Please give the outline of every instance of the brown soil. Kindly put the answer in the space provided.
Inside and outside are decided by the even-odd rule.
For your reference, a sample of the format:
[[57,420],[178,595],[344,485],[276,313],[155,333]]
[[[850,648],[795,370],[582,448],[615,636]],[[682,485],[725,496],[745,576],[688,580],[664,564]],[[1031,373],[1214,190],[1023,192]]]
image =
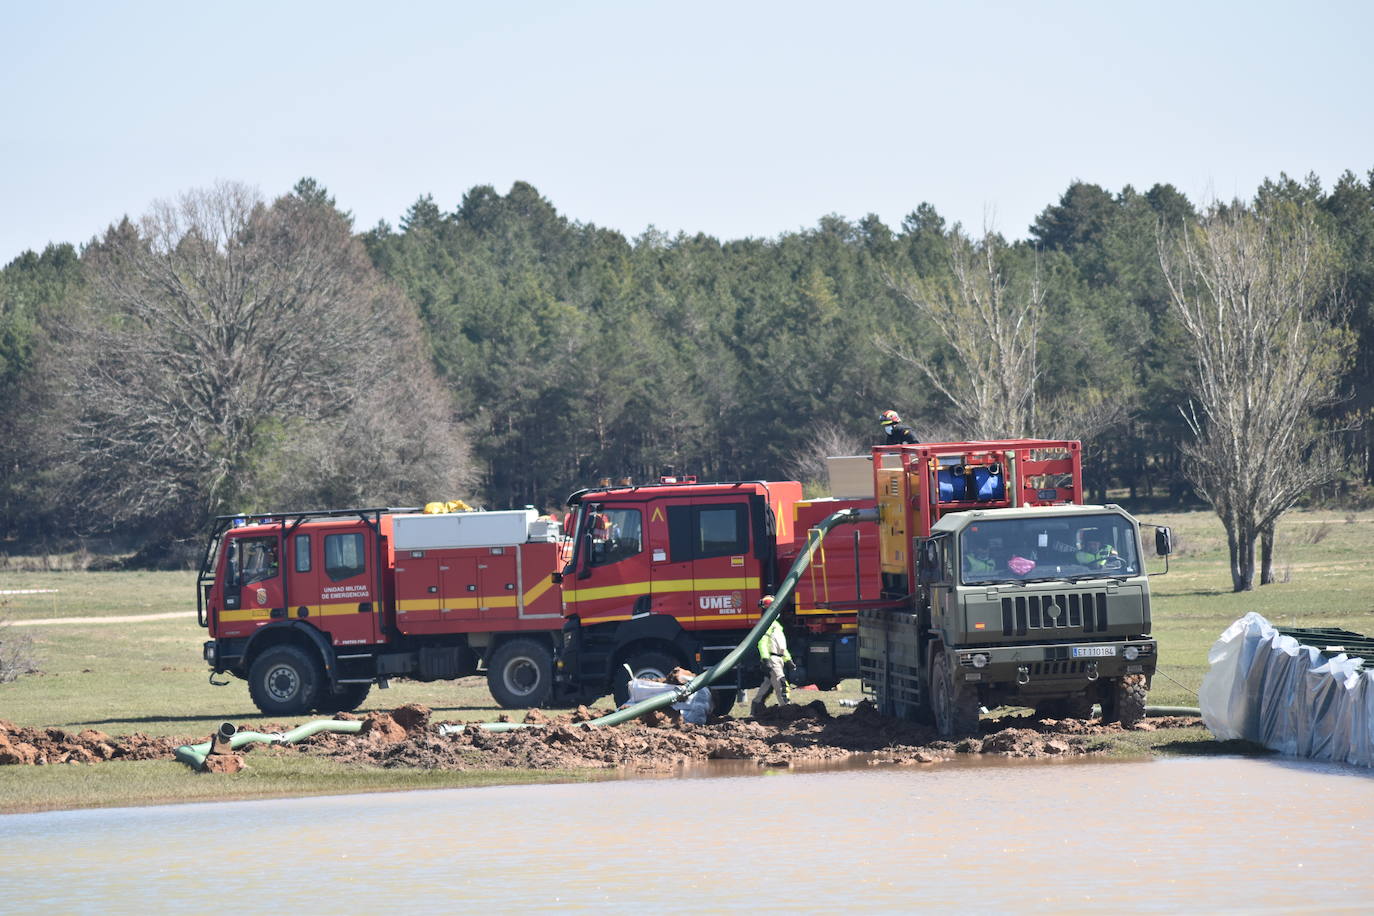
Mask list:
[[[320,734],[294,750],[357,765],[451,770],[621,768],[633,771],[670,771],[684,764],[718,759],[749,760],[764,768],[840,761],[862,753],[871,765],[933,763],[964,753],[1020,758],[1070,757],[1101,753],[1105,738],[1123,733],[1123,728],[1094,721],[1011,719],[982,721],[983,734],[955,741],[943,740],[929,727],[878,715],[872,703],[864,702],[851,713],[833,718],[819,700],[803,706],[770,707],[762,718],[720,719],[696,727],[660,710],[632,725],[600,729],[582,724],[598,714],[585,707],[553,718],[535,709],[523,721],[541,727],[495,732],[475,727],[444,737],[428,724],[429,709],[405,706],[391,713],[368,716],[360,736]],[[1197,718],[1149,719],[1134,727],[1138,730],[1201,725]],[[405,738],[400,738],[385,720],[399,721],[406,717]]]
[[[299,753],[333,759],[350,765],[454,770],[619,768],[642,772],[670,771],[684,764],[722,759],[751,761],[761,767],[785,767],[841,761],[861,753],[870,765],[930,764],[965,753],[1020,758],[1072,757],[1101,753],[1106,740],[1123,732],[1120,726],[1080,720],[984,719],[980,736],[953,741],[940,739],[930,727],[880,716],[867,700],[848,714],[832,717],[820,700],[808,704],[769,708],[761,718],[722,718],[697,726],[682,722],[672,710],[656,712],[634,724],[601,729],[583,724],[602,713],[585,707],[555,717],[534,709],[523,720],[534,727],[499,733],[471,726],[459,734],[440,736],[429,709],[416,703],[363,717],[358,735],[323,733],[293,746],[275,746],[272,753]],[[75,734],[58,728],[21,728],[0,719],[0,764],[95,763],[108,760],[169,759],[178,745],[206,741],[137,735],[114,737],[90,729]],[[243,764],[243,755],[270,747],[251,743],[232,755],[210,755],[206,768],[213,772],[236,772]],[[1180,717],[1144,720],[1134,730],[1199,726],[1197,718]],[[287,730],[274,724],[253,728],[257,731]],[[354,720],[360,717],[341,713],[337,718]]]
[[175,748],[184,742],[174,738],[149,736],[138,733],[129,736],[113,737],[99,731],[89,729],[73,732],[58,728],[24,728],[0,719],[0,764],[19,764],[40,765],[70,763],[94,763],[111,760],[143,760],[164,759],[172,756]]

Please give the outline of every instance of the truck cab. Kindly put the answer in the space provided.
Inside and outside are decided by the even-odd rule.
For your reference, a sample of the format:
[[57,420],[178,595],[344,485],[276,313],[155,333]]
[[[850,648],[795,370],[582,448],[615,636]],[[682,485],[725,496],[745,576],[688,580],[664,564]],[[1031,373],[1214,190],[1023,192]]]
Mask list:
[[575,511],[573,556],[562,572],[564,639],[556,675],[568,695],[599,696],[611,690],[620,701],[628,679],[626,664],[638,676],[663,676],[678,665],[698,669],[735,645],[728,637],[742,633],[759,618],[758,600],[773,588],[777,539],[789,538],[793,505],[801,499],[801,485],[795,482],[697,483],[692,477],[643,486],[604,487],[576,492],[568,501]]

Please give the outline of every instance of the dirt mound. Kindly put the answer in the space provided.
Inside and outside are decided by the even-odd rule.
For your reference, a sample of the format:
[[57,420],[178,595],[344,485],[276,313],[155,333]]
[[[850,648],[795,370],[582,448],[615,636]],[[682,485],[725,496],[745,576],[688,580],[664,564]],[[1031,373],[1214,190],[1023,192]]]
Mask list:
[[[666,710],[618,727],[600,728],[585,724],[598,713],[584,707],[556,718],[539,711],[525,716],[525,723],[541,726],[495,732],[474,724],[443,738],[435,732],[413,732],[407,740],[383,745],[348,740],[346,736],[321,736],[299,750],[358,765],[460,770],[515,768],[538,769],[618,768],[629,771],[670,771],[688,763],[712,760],[752,760],[762,767],[785,767],[807,763],[826,763],[865,754],[871,765],[926,765],[961,754],[985,754],[1016,758],[1048,758],[1100,754],[1101,736],[1122,731],[1121,726],[1081,720],[1043,721],[1020,717],[982,721],[983,734],[954,741],[941,739],[931,727],[880,715],[869,701],[860,704],[850,715],[832,716],[820,700],[808,704],[767,708],[758,719],[717,719],[705,725],[690,725]],[[1160,728],[1198,725],[1197,719],[1155,720]],[[1135,728],[1155,728],[1155,724],[1143,723]]]
[[74,733],[60,728],[24,728],[0,719],[0,764],[39,765],[70,763],[95,763],[111,760],[143,760],[162,759],[172,756],[174,749],[183,742],[173,738],[157,738],[138,733],[121,737],[112,737],[102,732],[90,729]]

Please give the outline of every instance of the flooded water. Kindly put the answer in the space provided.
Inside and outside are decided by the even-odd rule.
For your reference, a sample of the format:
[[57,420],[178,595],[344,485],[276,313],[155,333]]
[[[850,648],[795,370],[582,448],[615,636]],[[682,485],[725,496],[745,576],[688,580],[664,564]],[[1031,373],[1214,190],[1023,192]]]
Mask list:
[[1374,890],[1370,817],[1374,812],[1374,777],[1362,771],[1275,760],[1189,758],[1135,763],[959,762],[921,767],[438,791],[0,816],[0,912],[158,912],[184,907],[205,910],[356,912],[383,908],[417,912],[468,910],[652,911],[755,910],[791,914],[845,907],[884,911],[932,908],[977,912],[1020,910],[1367,910]]

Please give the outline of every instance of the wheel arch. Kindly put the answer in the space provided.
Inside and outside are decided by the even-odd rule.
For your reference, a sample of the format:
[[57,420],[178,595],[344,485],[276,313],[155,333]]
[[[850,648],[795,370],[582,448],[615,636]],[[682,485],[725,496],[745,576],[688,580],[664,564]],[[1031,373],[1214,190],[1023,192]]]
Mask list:
[[562,631],[558,630],[542,631],[538,630],[530,631],[505,631],[492,634],[492,638],[481,651],[484,662],[492,657],[495,651],[504,645],[515,640],[528,640],[540,643],[548,648],[551,653],[555,652],[561,639]]
[[698,641],[680,625],[676,618],[665,615],[651,615],[624,622],[616,629],[614,647],[610,656],[611,678],[630,656],[644,651],[662,651],[677,658],[680,663],[691,667],[699,650]]
[[321,663],[330,689],[337,687],[332,645],[321,631],[311,625],[295,621],[283,623],[272,624],[259,629],[250,639],[244,650],[242,665],[245,673],[251,670],[253,663],[265,650],[281,645],[291,645],[315,656]]

